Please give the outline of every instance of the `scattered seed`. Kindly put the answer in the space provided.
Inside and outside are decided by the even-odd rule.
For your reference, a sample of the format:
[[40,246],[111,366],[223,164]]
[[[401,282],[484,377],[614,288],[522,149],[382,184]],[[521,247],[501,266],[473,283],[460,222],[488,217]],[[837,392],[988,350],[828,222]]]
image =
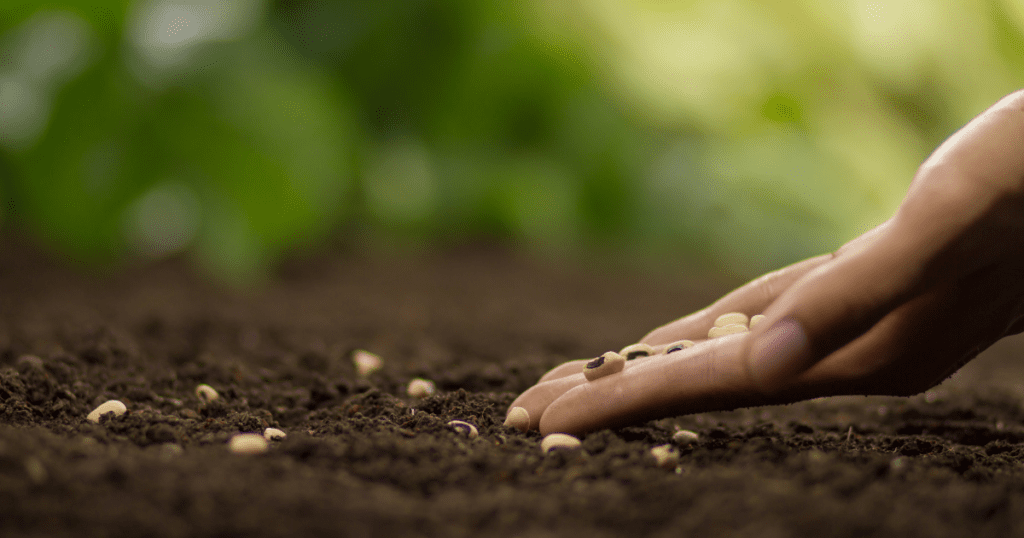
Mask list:
[[285,439],[288,435],[283,431],[276,428],[266,428],[263,434],[264,438],[268,441],[281,440]]
[[569,450],[577,448],[581,445],[581,441],[577,438],[568,434],[558,433],[553,433],[546,436],[541,443],[541,450],[546,453],[550,452],[557,449],[565,449]]
[[583,369],[586,380],[591,381],[622,371],[626,360],[623,356],[613,351],[609,351],[599,357],[588,362]]
[[234,453],[248,455],[265,453],[268,449],[268,441],[261,435],[253,433],[241,433],[233,436],[229,442],[229,449]]
[[109,400],[96,408],[87,415],[87,420],[98,423],[100,421],[100,417],[108,413],[112,413],[116,416],[122,416],[127,410],[126,406],[121,401],[115,400]]
[[758,314],[753,316],[750,320],[749,324],[749,328],[752,329],[758,324],[765,320],[766,316],[762,314]]
[[514,407],[509,412],[503,425],[514,428],[524,433],[528,431],[530,424],[530,418],[529,413],[524,407]]
[[363,350],[355,350],[352,357],[358,376],[365,377],[381,369],[383,365],[383,361],[379,355]]
[[685,446],[696,443],[699,439],[699,435],[693,431],[687,430],[679,430],[673,434],[672,439],[677,445]]
[[215,389],[209,385],[205,384],[200,384],[195,389],[195,394],[200,401],[204,403],[208,403],[218,399],[219,395]]
[[693,346],[696,344],[692,341],[688,340],[680,340],[669,345],[665,352],[667,354],[668,354],[688,348]]
[[446,424],[456,432],[465,435],[471,439],[478,437],[478,431],[476,427],[470,423],[458,420],[453,420]]
[[433,381],[420,378],[415,378],[408,383],[407,393],[410,397],[421,398],[425,398],[433,395],[436,391],[436,387]]
[[651,355],[654,351],[652,346],[644,343],[637,343],[625,347],[618,353],[623,356],[628,360],[632,360],[637,358]]
[[674,446],[667,444],[651,448],[650,453],[655,459],[658,466],[662,468],[670,469],[675,468],[679,461],[680,457],[678,450]]
[[716,327],[723,327],[727,325],[738,324],[747,325],[749,320],[747,315],[739,312],[733,312],[724,314],[717,317],[713,325]]
[[712,327],[708,333],[708,338],[715,338],[727,335],[748,332],[750,332],[746,325],[740,324],[731,324],[729,325]]

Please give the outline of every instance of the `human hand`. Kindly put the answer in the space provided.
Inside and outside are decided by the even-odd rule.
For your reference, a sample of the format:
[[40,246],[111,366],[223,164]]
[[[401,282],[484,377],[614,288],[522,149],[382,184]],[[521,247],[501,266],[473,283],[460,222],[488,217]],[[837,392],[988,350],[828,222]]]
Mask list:
[[[815,397],[846,394],[911,395],[933,387],[1002,337],[1024,331],[1024,90],[1005,97],[946,140],[919,168],[901,205],[892,218],[834,252],[803,261],[751,281],[710,306],[652,331],[641,341],[656,346],[657,354],[627,362],[622,372],[588,382],[582,374],[583,360],[557,366],[512,403],[529,411],[532,428],[545,432],[579,433],[681,414],[797,401]],[[767,319],[747,333],[700,341],[719,314],[736,311],[751,314],[763,312]],[[698,342],[690,348],[665,355],[665,344],[684,338]]]

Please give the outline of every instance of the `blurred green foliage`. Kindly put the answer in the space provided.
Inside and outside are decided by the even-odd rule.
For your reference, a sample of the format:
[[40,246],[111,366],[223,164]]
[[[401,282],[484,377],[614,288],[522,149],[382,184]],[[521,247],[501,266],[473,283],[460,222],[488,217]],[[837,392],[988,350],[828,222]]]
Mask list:
[[8,1],[0,5],[0,211],[0,223],[76,260],[156,259],[185,251],[216,276],[241,283],[265,273],[283,253],[339,236],[400,244],[443,244],[489,237],[557,253],[606,249],[654,257],[660,265],[695,259],[747,277],[835,247],[887,218],[896,208],[919,162],[951,132],[1024,81],[1024,5],[1015,0],[902,0],[898,1],[756,0],[677,1],[545,0],[511,3],[460,0],[344,1]]

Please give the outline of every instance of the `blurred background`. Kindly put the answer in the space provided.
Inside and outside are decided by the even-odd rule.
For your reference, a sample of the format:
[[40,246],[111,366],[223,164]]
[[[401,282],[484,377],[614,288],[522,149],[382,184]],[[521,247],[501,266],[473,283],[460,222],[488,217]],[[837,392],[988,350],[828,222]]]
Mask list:
[[693,0],[528,0],[510,2],[404,0],[42,1],[4,0],[0,8],[0,232],[28,239],[63,258],[86,264],[137,263],[185,254],[210,276],[242,284],[263,278],[283,255],[335,242],[392,249],[425,248],[494,241],[550,256],[597,255],[640,256],[664,266],[686,261],[746,278],[814,254],[828,251],[888,218],[897,207],[918,164],[946,137],[1002,96],[1024,86],[1024,3],[1019,0]]

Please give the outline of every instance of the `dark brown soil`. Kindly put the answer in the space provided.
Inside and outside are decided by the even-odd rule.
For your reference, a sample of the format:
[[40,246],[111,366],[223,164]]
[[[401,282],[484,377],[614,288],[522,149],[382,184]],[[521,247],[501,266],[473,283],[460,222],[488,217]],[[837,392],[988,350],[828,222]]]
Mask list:
[[[505,407],[547,369],[567,359],[592,356],[634,341],[652,327],[702,306],[736,283],[691,277],[674,278],[610,269],[599,263],[572,265],[532,262],[502,251],[482,250],[403,258],[340,254],[293,262],[262,292],[238,295],[203,282],[177,262],[103,276],[74,274],[7,240],[0,262],[0,536],[493,536],[929,536],[1024,536],[1024,405],[1019,341],[1005,341],[939,388],[914,398],[834,398],[784,406],[686,416],[587,435],[581,450],[542,455],[538,436],[502,428]],[[669,441],[675,425],[699,432],[700,442],[684,449],[676,470],[657,468],[648,449]],[[270,425],[288,433],[264,455],[236,456],[225,444],[237,432],[261,432]],[[387,364],[367,380],[358,380],[349,357],[358,347],[381,353]],[[93,424],[84,417],[108,398],[125,401],[130,413]],[[421,402],[404,395],[405,383],[418,375],[436,381],[439,393]],[[445,427],[452,418],[474,423],[481,435],[472,441]],[[193,393],[200,382],[218,389],[222,399],[204,406]]]

